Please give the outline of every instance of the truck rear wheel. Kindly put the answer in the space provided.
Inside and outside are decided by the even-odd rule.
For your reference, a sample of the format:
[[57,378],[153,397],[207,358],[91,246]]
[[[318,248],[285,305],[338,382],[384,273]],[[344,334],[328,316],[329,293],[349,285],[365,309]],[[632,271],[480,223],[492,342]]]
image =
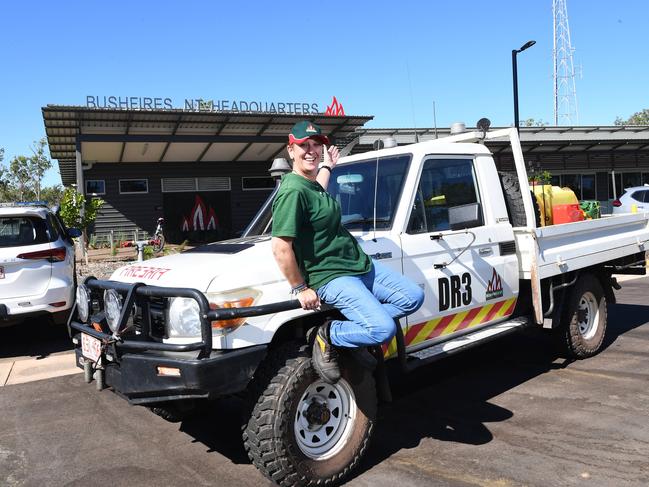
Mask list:
[[336,384],[330,385],[321,380],[315,372],[307,355],[299,353],[298,344],[288,343],[271,352],[256,374],[250,388],[250,413],[243,430],[244,446],[253,464],[268,478],[282,486],[297,486],[326,485],[339,482],[349,475],[357,465],[367,449],[376,417],[377,399],[374,380],[370,372],[341,357],[341,378]]
[[607,322],[607,301],[600,281],[590,273],[581,276],[575,285],[568,294],[565,311],[560,326],[555,332],[555,337],[560,353],[570,358],[582,359],[590,357],[598,353],[601,349],[605,334]]

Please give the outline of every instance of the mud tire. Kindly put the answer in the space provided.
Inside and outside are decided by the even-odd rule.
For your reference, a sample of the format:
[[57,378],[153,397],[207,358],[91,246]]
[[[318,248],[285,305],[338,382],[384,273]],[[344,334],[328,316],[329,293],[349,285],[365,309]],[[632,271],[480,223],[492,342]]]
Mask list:
[[582,359],[596,355],[602,349],[607,323],[607,300],[600,281],[593,274],[583,274],[575,285],[569,290],[559,328],[554,331],[555,344],[559,353],[567,358]]
[[[349,476],[358,465],[368,447],[374,428],[376,418],[377,400],[374,378],[369,371],[356,365],[353,360],[341,358],[341,381],[333,386],[326,385],[315,373],[309,357],[296,342],[289,342],[272,351],[256,372],[249,388],[248,413],[243,426],[243,436],[244,446],[252,463],[268,478],[280,486],[337,485]],[[304,438],[298,440],[298,434],[305,431],[299,424],[307,416],[298,411],[303,411],[310,391],[317,390],[319,386],[329,387],[330,395],[345,389],[353,392],[350,399],[355,405],[355,414],[350,415],[341,437],[333,443],[329,450],[319,457],[306,447]]]

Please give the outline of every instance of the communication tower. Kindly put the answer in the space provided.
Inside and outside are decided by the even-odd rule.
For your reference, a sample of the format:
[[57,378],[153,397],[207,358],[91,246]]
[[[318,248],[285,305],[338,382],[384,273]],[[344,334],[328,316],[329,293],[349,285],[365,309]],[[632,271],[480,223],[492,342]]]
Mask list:
[[553,0],[553,27],[554,39],[553,58],[554,64],[553,74],[554,96],[554,125],[569,125],[578,124],[578,111],[575,80],[575,72],[573,60],[573,48],[571,42],[567,9],[567,0]]

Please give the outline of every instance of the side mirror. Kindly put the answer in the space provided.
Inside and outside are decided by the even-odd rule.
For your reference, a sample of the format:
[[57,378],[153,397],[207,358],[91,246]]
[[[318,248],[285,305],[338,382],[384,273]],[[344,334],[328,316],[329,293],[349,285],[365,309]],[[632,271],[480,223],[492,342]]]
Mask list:
[[81,236],[82,234],[81,230],[76,228],[68,228],[67,231],[68,237],[73,238],[77,238]]
[[483,225],[480,204],[476,202],[468,204],[451,207],[448,208],[448,215],[450,227],[451,230],[459,230],[477,227]]

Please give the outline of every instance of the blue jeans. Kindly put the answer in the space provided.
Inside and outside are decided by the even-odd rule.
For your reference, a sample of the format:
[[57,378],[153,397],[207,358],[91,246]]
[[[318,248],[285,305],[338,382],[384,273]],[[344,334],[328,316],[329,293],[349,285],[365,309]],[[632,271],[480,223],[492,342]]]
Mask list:
[[341,347],[352,347],[379,345],[392,339],[396,332],[394,320],[415,312],[423,303],[424,291],[412,281],[374,260],[372,269],[364,274],[338,277],[317,289],[317,293],[322,301],[338,309],[349,321],[333,320],[330,327],[330,337],[333,345]]

